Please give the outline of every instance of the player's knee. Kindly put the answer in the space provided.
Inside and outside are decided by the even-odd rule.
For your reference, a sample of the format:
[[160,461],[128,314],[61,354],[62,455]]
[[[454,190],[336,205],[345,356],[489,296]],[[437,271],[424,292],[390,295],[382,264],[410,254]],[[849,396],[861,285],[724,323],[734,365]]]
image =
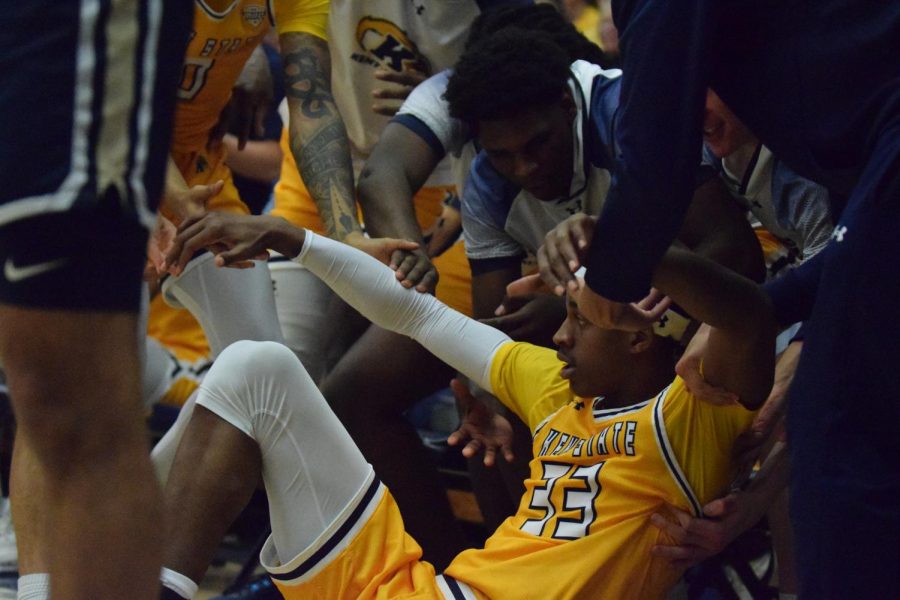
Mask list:
[[282,344],[276,342],[243,340],[231,344],[225,349],[215,363],[229,365],[229,370],[240,368],[244,373],[244,377],[250,379],[275,380],[298,369],[302,369],[302,365],[290,349]]

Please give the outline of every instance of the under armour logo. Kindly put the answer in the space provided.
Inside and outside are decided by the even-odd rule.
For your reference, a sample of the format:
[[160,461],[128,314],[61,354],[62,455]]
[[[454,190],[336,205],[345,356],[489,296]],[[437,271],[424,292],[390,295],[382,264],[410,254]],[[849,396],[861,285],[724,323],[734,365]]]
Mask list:
[[669,318],[668,316],[664,314],[659,320],[658,324],[660,328],[664,328],[668,322]]
[[574,408],[576,411],[579,411],[584,408],[584,402],[582,401],[577,401],[579,402],[575,403]]
[[847,231],[847,226],[837,226],[833,232],[831,238],[837,242],[842,242]]

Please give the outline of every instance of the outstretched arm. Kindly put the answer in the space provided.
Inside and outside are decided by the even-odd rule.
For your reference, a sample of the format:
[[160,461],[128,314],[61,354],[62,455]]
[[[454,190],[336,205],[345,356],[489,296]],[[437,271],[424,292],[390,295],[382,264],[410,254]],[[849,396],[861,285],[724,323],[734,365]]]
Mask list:
[[[349,246],[296,227],[281,218],[211,213],[201,218],[189,220],[181,226],[165,262],[177,273],[199,248],[212,248],[216,252],[216,264],[224,266],[258,257],[271,249],[293,257],[327,284],[350,305],[375,324],[415,339],[436,356],[488,391],[492,391],[490,379],[491,364],[496,351],[510,339],[504,333],[467,317],[448,307],[432,296],[402,287],[397,281],[391,269],[370,256]],[[398,241],[399,247],[414,243]]]

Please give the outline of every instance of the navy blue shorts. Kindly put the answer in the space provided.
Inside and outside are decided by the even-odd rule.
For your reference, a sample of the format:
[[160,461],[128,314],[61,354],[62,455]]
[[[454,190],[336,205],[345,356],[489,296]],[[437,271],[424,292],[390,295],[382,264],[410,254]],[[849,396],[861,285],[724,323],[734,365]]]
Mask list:
[[162,188],[175,101],[175,91],[189,31],[193,4],[184,0],[33,0],[4,3],[0,16],[0,167],[0,302],[29,307],[100,310],[137,310],[140,299],[140,272],[144,259],[147,229],[152,225]]

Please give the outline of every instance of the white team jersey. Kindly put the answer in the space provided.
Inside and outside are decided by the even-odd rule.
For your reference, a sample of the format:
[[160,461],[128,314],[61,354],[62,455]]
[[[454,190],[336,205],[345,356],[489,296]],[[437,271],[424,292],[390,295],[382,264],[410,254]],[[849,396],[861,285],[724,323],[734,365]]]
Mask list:
[[443,97],[452,71],[444,70],[418,85],[403,103],[394,119],[408,127],[422,137],[437,153],[447,155],[436,170],[444,178],[446,164],[449,159],[453,182],[458,190],[462,190],[472,162],[477,154],[472,133],[462,121],[451,117],[447,101]]
[[[355,171],[359,170],[362,160],[368,155],[390,118],[372,112],[372,89],[391,86],[374,78],[374,71],[379,67],[399,72],[414,66],[431,75],[453,66],[461,53],[472,22],[480,13],[478,3],[472,0],[331,0],[328,37],[332,61],[332,80],[333,94],[346,126],[353,152]],[[453,179],[448,167],[428,180],[430,185],[453,184]],[[435,181],[436,176],[444,181]]]

